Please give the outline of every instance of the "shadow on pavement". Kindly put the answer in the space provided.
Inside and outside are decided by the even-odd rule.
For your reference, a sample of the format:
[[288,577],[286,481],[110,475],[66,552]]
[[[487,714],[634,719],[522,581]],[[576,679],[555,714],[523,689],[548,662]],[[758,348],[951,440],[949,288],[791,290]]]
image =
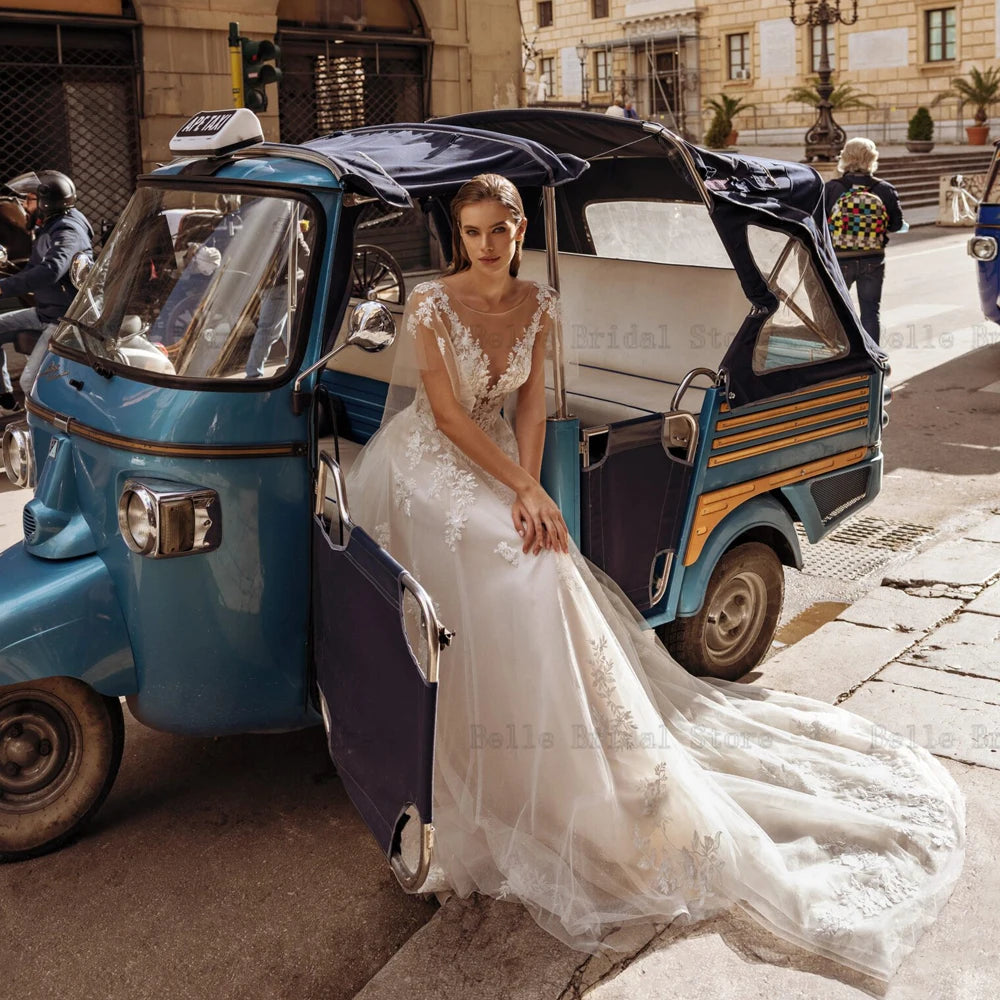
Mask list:
[[902,384],[895,392],[888,409],[890,419],[883,436],[884,468],[887,473],[901,467],[963,476],[992,475],[1000,472],[1000,449],[998,435],[1000,424],[1000,392],[981,391],[986,386],[1000,382],[1000,344],[994,344],[971,352]]
[[[205,739],[174,736],[148,730],[126,715],[125,755],[117,783],[87,834],[57,853],[0,868],[0,934],[4,939],[4,995],[33,998],[74,995],[75,1000],[274,998],[339,1000],[353,996],[436,911],[437,905],[403,893],[345,793],[327,757],[322,730]],[[29,947],[24,942],[25,927],[31,927]]]

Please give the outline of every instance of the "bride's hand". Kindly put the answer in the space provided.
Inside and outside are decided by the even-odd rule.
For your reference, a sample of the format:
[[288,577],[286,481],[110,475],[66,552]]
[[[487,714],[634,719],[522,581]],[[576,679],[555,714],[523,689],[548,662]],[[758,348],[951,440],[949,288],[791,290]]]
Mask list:
[[523,539],[522,551],[526,554],[531,549],[536,556],[543,548],[568,552],[569,533],[560,509],[537,482],[517,493],[517,497],[512,507],[512,518],[515,529]]

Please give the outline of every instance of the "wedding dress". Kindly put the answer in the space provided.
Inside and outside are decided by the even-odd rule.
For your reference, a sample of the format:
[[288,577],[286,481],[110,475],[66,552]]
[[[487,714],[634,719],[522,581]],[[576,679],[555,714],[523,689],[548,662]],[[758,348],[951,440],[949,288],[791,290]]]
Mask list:
[[[743,684],[693,678],[675,662],[616,587],[575,550],[524,555],[511,521],[512,491],[479,468],[437,428],[425,391],[417,378],[412,402],[389,418],[363,450],[346,483],[353,517],[424,585],[455,638],[441,658],[434,778],[435,868],[461,896],[473,891],[523,902],[541,926],[573,947],[595,952],[610,929],[633,921],[700,919],[736,904],[779,936],[873,976],[887,979],[946,901],[961,870],[964,840],[964,802],[952,778],[929,753],[853,714],[814,700]],[[419,284],[408,301],[397,350],[413,352],[420,330],[436,344],[462,407],[507,455],[517,460],[516,436],[501,411],[506,398],[528,377],[536,337],[547,337],[557,320],[557,301],[551,289],[532,285],[525,301],[504,314],[481,314],[456,299],[440,280]],[[513,343],[505,362],[495,347]]]

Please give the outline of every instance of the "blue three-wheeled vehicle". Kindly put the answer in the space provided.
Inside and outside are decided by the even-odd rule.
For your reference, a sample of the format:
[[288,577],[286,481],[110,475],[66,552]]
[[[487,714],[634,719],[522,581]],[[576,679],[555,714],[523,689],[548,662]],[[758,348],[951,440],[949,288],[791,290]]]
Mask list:
[[448,203],[462,181],[485,170],[503,173],[520,186],[530,218],[522,273],[560,288],[564,315],[547,378],[550,410],[543,475],[583,553],[616,581],[687,668],[735,678],[759,662],[771,644],[783,597],[783,566],[801,566],[800,535],[813,543],[872,499],[880,489],[884,359],[859,327],[826,236],[821,182],[812,168],[701,151],[655,124],[561,111],[508,111],[353,130],[294,146],[264,143],[256,117],[243,109],[197,115],[176,134],[173,162],[140,179],[136,193],[93,266],[78,268],[79,293],[54,337],[30,398],[26,425],[7,429],[2,448],[8,476],[36,489],[23,514],[24,539],[0,555],[0,856],[21,859],[61,844],[94,813],[113,785],[123,749],[123,698],[136,719],[159,730],[198,735],[289,729],[323,723],[341,778],[405,888],[421,887],[433,848],[432,793],[436,685],[448,683],[448,622],[436,620],[432,597],[351,518],[344,471],[381,418],[406,283],[419,277],[397,265],[385,234],[398,213],[420,207],[441,256],[451,244]]

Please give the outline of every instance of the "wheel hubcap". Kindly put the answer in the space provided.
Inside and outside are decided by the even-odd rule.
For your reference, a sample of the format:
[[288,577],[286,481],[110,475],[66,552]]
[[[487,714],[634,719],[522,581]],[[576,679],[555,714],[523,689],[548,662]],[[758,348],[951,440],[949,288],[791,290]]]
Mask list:
[[762,578],[752,572],[744,572],[735,575],[721,588],[709,611],[706,633],[706,645],[717,665],[728,666],[739,661],[757,639],[766,613],[767,601],[766,587]]
[[60,794],[63,787],[75,774],[77,762],[75,748],[79,746],[80,732],[74,716],[59,699],[43,691],[34,691],[27,695],[0,701],[0,810],[25,811],[38,808]]

